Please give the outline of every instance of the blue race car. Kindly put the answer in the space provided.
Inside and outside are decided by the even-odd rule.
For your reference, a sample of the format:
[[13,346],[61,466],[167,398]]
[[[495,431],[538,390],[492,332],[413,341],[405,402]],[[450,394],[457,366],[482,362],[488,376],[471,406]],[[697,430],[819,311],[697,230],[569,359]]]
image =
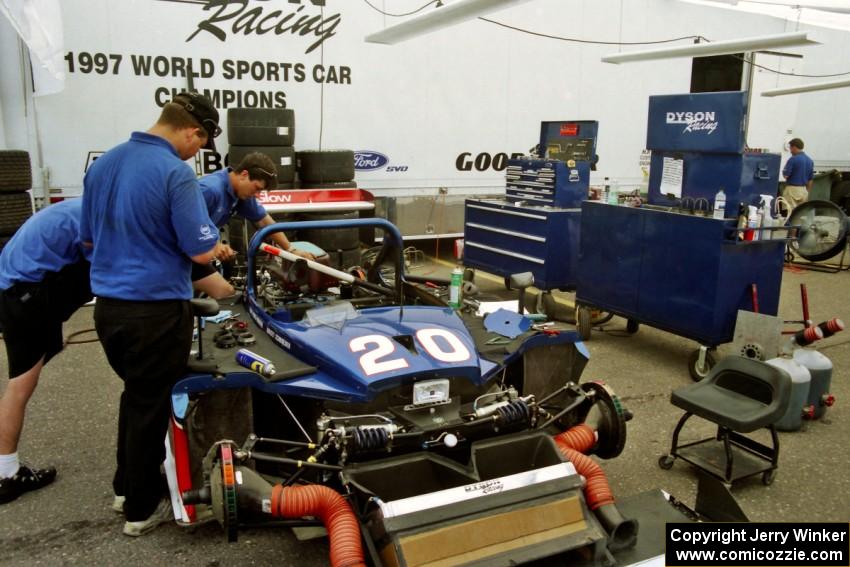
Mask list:
[[[168,477],[180,522],[189,525],[212,519],[220,521],[233,542],[240,526],[268,522],[323,524],[329,533],[332,565],[514,564],[577,550],[597,562],[611,562],[611,552],[635,544],[638,523],[621,517],[600,466],[586,455],[613,458],[623,450],[628,414],[606,384],[578,382],[589,355],[576,334],[532,327],[515,316],[495,321],[477,316],[471,304],[455,311],[445,303],[446,280],[405,275],[402,237],[394,225],[379,218],[275,224],[259,231],[249,244],[242,302],[231,309],[241,312],[205,325],[187,376],[173,388]],[[319,249],[313,262],[263,243],[276,230],[370,227],[383,231],[383,245],[368,264],[340,270],[327,266]],[[219,308],[199,302],[198,314],[214,315]]]

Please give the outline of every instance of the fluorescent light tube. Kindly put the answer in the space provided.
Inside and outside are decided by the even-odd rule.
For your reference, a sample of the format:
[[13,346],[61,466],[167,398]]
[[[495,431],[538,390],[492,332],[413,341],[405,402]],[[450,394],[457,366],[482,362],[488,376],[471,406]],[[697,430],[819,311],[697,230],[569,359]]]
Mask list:
[[446,27],[481,16],[488,13],[522,3],[529,0],[458,0],[436,8],[365,37],[365,42],[388,44],[393,44]]
[[791,32],[778,34],[681,46],[668,47],[639,51],[613,54],[603,57],[600,61],[615,64],[638,61],[684,57],[698,57],[730,54],[793,46],[815,44],[819,43],[807,38],[807,32]]
[[839,88],[850,87],[850,80],[841,80],[837,81],[833,81],[814,83],[792,87],[767,90],[762,92],[760,96],[770,97],[824,90]]

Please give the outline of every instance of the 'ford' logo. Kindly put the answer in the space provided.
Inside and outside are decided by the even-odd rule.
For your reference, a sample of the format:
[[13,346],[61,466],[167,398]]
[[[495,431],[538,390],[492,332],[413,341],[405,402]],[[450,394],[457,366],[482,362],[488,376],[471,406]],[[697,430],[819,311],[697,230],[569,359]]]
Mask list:
[[354,165],[356,170],[361,171],[370,171],[379,169],[387,165],[390,159],[385,155],[381,153],[373,151],[356,151],[354,155]]

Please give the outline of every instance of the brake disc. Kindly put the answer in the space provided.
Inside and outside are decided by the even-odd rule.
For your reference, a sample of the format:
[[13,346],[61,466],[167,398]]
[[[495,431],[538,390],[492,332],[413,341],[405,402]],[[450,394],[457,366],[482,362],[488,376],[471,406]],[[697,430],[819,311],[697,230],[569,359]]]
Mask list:
[[237,493],[235,473],[235,468],[233,460],[233,451],[231,445],[227,444],[223,444],[220,448],[221,469],[223,517],[222,521],[227,537],[228,542],[237,542]]
[[626,429],[627,413],[623,408],[619,399],[612,389],[603,382],[596,381],[581,384],[581,389],[593,397],[593,405],[588,407],[588,414],[593,406],[599,411],[599,420],[597,424],[597,432],[598,440],[591,452],[605,459],[613,458],[621,454],[624,448],[626,440]]

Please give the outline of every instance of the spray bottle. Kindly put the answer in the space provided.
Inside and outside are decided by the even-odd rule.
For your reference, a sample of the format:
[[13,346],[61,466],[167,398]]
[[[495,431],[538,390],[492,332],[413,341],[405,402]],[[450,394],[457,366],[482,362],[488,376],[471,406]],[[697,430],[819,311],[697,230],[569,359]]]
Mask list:
[[750,204],[748,207],[748,218],[747,225],[749,229],[746,232],[746,240],[758,240],[758,230],[760,223],[759,208]]
[[[760,195],[762,201],[761,202],[762,216],[761,227],[769,229],[774,226],[774,220],[771,213],[773,196],[764,194]],[[761,231],[761,239],[773,239],[774,235],[772,230]]]

